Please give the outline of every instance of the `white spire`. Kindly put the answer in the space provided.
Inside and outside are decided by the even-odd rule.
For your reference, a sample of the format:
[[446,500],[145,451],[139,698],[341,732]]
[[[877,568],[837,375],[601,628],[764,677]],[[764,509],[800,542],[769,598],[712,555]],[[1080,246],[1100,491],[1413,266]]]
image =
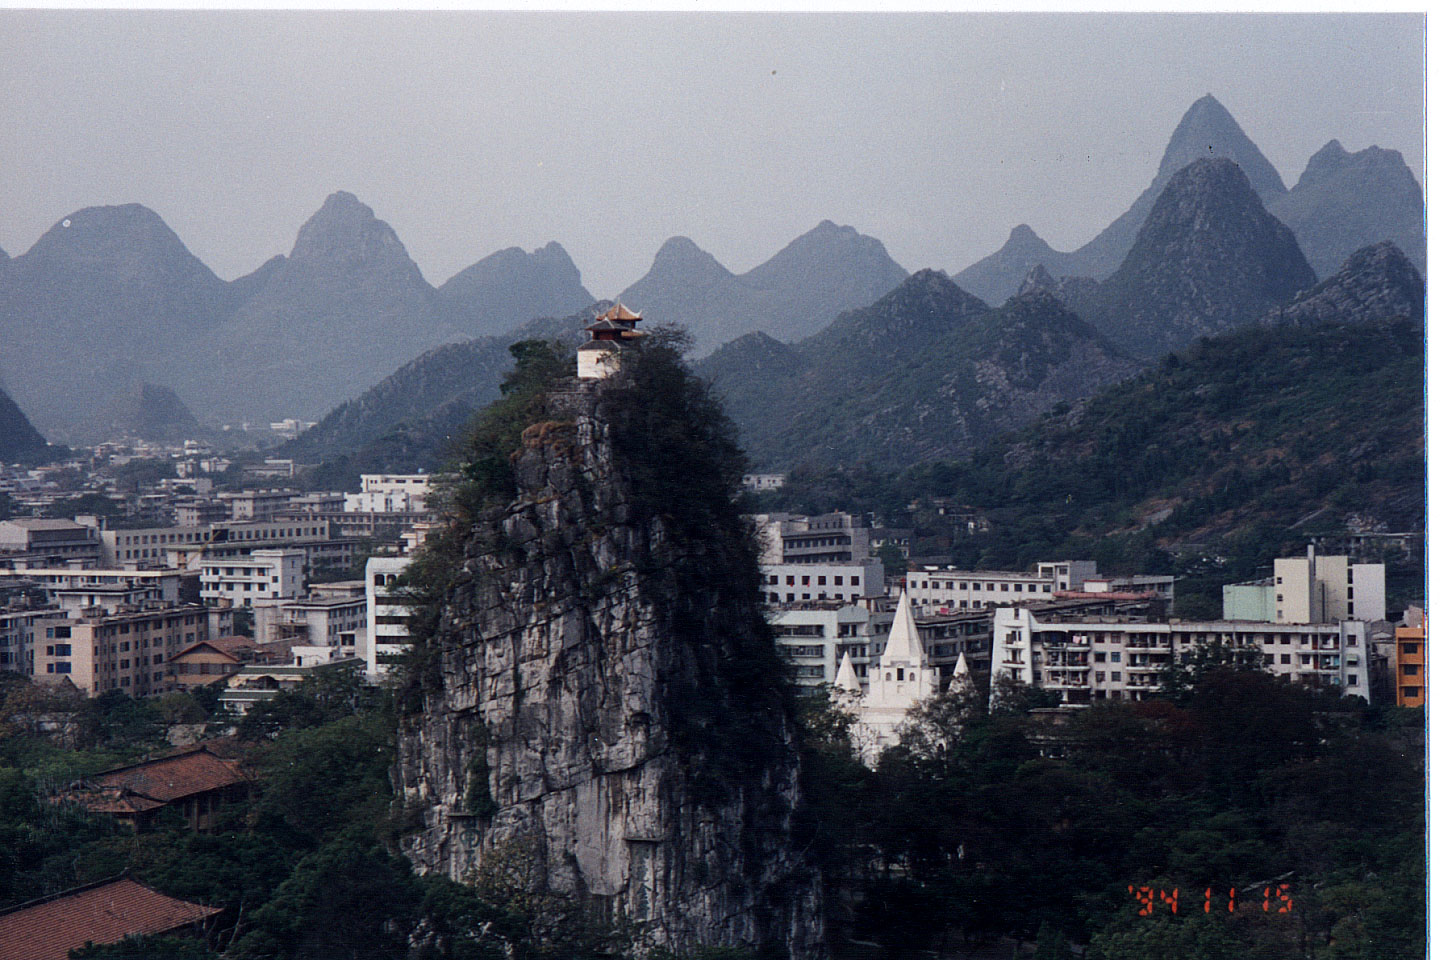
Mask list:
[[975,691],[973,679],[970,674],[964,653],[959,651],[948,690],[952,693],[965,694]]
[[838,668],[834,685],[840,690],[847,693],[860,693],[861,687],[849,653],[847,649]]
[[907,660],[923,669],[926,659],[923,645],[920,640],[906,592],[902,589],[882,661],[898,660]]

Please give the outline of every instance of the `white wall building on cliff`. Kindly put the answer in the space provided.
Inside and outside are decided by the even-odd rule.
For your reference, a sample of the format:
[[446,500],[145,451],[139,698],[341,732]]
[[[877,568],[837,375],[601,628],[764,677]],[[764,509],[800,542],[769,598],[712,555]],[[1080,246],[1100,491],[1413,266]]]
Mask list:
[[580,346],[577,352],[577,377],[583,380],[603,379],[614,373],[619,363],[619,352],[624,342],[644,336],[643,332],[635,329],[635,324],[642,319],[641,315],[630,310],[622,304],[617,303],[598,317],[585,329],[591,333],[591,340]]

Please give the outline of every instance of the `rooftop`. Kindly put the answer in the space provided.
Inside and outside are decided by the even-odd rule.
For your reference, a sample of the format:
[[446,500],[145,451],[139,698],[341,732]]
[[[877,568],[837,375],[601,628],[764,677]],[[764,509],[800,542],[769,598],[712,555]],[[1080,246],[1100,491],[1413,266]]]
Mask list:
[[169,897],[130,878],[124,876],[76,888],[0,912],[0,956],[10,960],[67,960],[70,951],[88,943],[113,944],[128,936],[161,934],[201,921],[220,913],[220,909]]

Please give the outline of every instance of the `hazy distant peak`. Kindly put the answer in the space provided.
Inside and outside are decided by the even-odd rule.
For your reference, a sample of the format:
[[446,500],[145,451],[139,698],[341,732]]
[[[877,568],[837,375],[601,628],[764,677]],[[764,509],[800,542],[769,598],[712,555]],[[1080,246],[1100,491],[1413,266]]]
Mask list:
[[221,282],[202,262],[195,258],[159,215],[146,206],[133,204],[87,207],[72,213],[55,224],[34,245],[23,259],[32,263],[45,262],[101,272],[121,282],[150,280],[163,276],[194,280],[204,285],[218,288]]
[[1400,183],[1414,182],[1414,176],[1399,151],[1374,145],[1352,153],[1344,149],[1338,140],[1332,139],[1310,158],[1297,186],[1335,175],[1357,170],[1389,177]]
[[674,236],[665,241],[655,255],[650,272],[672,273],[680,272],[700,278],[716,279],[733,276],[714,256],[700,248],[690,237]]
[[1285,194],[1286,188],[1278,173],[1244,132],[1226,108],[1209,93],[1191,104],[1172,135],[1160,166],[1157,181],[1164,182],[1193,160],[1208,157],[1227,157],[1235,160],[1246,173],[1252,187],[1263,200]]
[[371,208],[349,192],[337,191],[326,198],[322,206],[301,228],[290,256],[290,260],[339,260],[358,261],[374,259],[401,258],[408,260],[408,254],[395,232],[387,223],[377,218]]

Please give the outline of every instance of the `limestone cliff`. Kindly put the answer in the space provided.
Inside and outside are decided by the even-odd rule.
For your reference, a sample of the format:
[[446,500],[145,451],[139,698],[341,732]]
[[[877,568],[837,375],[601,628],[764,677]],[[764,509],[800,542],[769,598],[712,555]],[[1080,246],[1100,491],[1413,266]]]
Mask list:
[[638,397],[634,378],[610,381],[561,381],[512,456],[515,498],[481,509],[463,544],[459,571],[446,592],[423,686],[423,708],[402,719],[397,774],[405,802],[425,825],[405,843],[416,868],[462,879],[485,859],[523,848],[543,865],[536,882],[643,924],[651,941],[680,951],[701,946],[749,945],[800,958],[820,953],[819,883],[790,843],[799,778],[794,720],[760,608],[757,573],[748,539],[714,469],[704,470],[704,430]]

